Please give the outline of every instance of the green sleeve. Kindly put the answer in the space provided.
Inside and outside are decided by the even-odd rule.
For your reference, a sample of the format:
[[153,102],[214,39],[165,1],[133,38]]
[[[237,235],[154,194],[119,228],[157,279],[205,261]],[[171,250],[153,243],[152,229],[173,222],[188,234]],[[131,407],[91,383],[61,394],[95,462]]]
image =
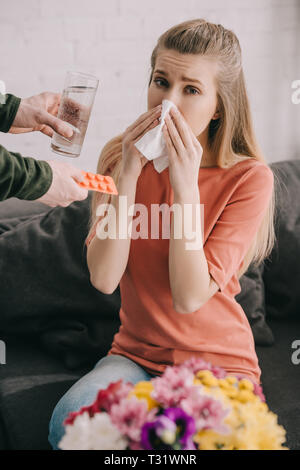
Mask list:
[[0,94],[0,131],[7,133],[11,127],[17,113],[21,100],[22,99],[11,94],[4,95]]
[[10,152],[0,145],[0,201],[13,197],[21,199],[32,200],[37,199],[46,193],[51,186],[53,175],[51,167],[46,161],[40,160],[36,160],[31,157],[22,157],[22,155],[14,152]]

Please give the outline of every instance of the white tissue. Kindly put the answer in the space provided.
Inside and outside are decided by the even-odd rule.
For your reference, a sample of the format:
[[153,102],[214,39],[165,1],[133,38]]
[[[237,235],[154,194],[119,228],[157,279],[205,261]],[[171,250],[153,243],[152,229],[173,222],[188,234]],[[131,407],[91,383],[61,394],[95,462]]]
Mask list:
[[169,111],[172,106],[176,108],[175,104],[169,100],[162,100],[162,108],[160,120],[160,123],[141,137],[135,144],[136,148],[149,160],[154,160],[153,164],[157,172],[160,173],[169,165],[167,148],[162,128],[163,128],[165,115]]

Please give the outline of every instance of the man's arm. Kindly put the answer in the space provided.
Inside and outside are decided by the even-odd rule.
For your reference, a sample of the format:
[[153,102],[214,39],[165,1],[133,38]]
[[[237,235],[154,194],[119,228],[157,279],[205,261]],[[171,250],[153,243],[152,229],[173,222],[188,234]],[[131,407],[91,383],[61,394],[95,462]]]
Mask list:
[[[0,201],[13,197],[21,199],[35,200],[44,194],[49,188],[52,182],[52,170],[48,163],[44,161],[38,161],[30,157],[23,158],[19,153],[10,152],[0,145]],[[4,132],[8,132],[14,120],[20,106],[21,98],[15,96],[11,94],[6,94],[0,105],[0,131]]]
[[[89,192],[84,188],[79,187],[76,183],[83,180],[83,175],[80,169],[69,164],[53,160],[47,161],[39,160],[29,157],[22,157],[20,153],[10,152],[0,145],[0,201],[13,197],[29,200],[37,200],[53,207],[60,205],[65,207],[76,200],[84,200]],[[70,137],[73,132],[69,125],[56,117],[57,111],[59,105],[60,95],[48,91],[24,100],[8,94],[4,95],[0,94],[0,131],[17,133],[19,132],[40,131],[51,137],[53,130]]]
[[21,102],[21,98],[15,96],[11,94],[1,95],[4,100],[0,100],[0,131],[6,133],[9,131],[15,118]]
[[0,145],[0,201],[7,199],[11,197],[16,197],[20,199],[34,200],[45,194],[49,189],[52,182],[53,175],[51,167],[46,161],[36,160],[30,157],[22,157],[20,153],[10,152]]
[[[52,138],[54,131],[67,138],[71,138],[73,134],[73,128],[71,124],[62,120],[57,117],[58,111],[60,104],[61,97],[60,93],[44,92],[28,98],[22,99],[11,94],[0,94],[0,131],[15,134],[30,132],[35,131],[39,131]],[[84,112],[87,107],[80,106],[80,111]],[[79,106],[77,103],[77,109]]]

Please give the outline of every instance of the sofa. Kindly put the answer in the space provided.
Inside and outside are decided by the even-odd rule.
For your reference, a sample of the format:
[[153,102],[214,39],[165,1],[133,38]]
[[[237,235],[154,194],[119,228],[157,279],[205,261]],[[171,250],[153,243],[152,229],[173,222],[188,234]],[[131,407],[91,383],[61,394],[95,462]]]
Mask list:
[[[85,201],[77,201],[65,208],[61,207],[51,208],[35,201],[25,201],[14,198],[0,202],[0,274],[1,284],[0,309],[0,450],[51,450],[48,440],[48,425],[53,410],[60,397],[81,377],[86,374],[109,349],[114,335],[119,330],[120,286],[111,294],[107,295],[98,291],[91,285],[86,260],[85,238],[87,234],[91,193]],[[271,254],[260,266],[250,265],[248,270],[240,279],[241,291],[235,298],[243,307],[253,332],[256,350],[262,372],[262,386],[270,410],[278,415],[278,422],[283,425],[287,433],[285,445],[294,450],[300,450],[300,267],[300,159],[282,161],[270,164],[275,177],[277,214],[275,227],[276,241]]]

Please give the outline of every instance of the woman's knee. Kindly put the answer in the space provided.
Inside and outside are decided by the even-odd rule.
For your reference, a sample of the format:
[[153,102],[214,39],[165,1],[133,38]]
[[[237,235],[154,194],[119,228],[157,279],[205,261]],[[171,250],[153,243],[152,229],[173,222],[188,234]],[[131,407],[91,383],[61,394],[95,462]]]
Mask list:
[[124,356],[115,354],[111,354],[104,357],[98,361],[94,367],[93,371],[101,371],[101,376],[109,378],[107,385],[111,382],[113,382],[121,379],[125,382],[131,382],[134,384],[140,381],[150,380],[153,377],[145,371],[141,366],[130,359]]
[[65,431],[63,423],[70,412],[75,411],[79,411],[81,407],[89,405],[96,399],[97,394],[100,389],[105,389],[111,382],[115,382],[122,379],[126,382],[130,382],[134,384],[140,381],[150,380],[151,376],[142,368],[137,364],[124,356],[116,355],[110,355],[102,358],[94,367],[91,371],[76,382],[73,385],[62,397],[56,405],[52,414],[49,425],[49,434],[48,439],[53,449],[58,449],[58,445],[63,436]]
[[81,381],[80,387],[76,387],[77,381],[61,398],[56,405],[53,411],[49,424],[49,432],[48,439],[53,449],[58,450],[58,445],[65,432],[64,421],[71,412],[79,411],[81,407],[92,404],[97,395],[98,387],[89,387],[88,381],[85,390]]

